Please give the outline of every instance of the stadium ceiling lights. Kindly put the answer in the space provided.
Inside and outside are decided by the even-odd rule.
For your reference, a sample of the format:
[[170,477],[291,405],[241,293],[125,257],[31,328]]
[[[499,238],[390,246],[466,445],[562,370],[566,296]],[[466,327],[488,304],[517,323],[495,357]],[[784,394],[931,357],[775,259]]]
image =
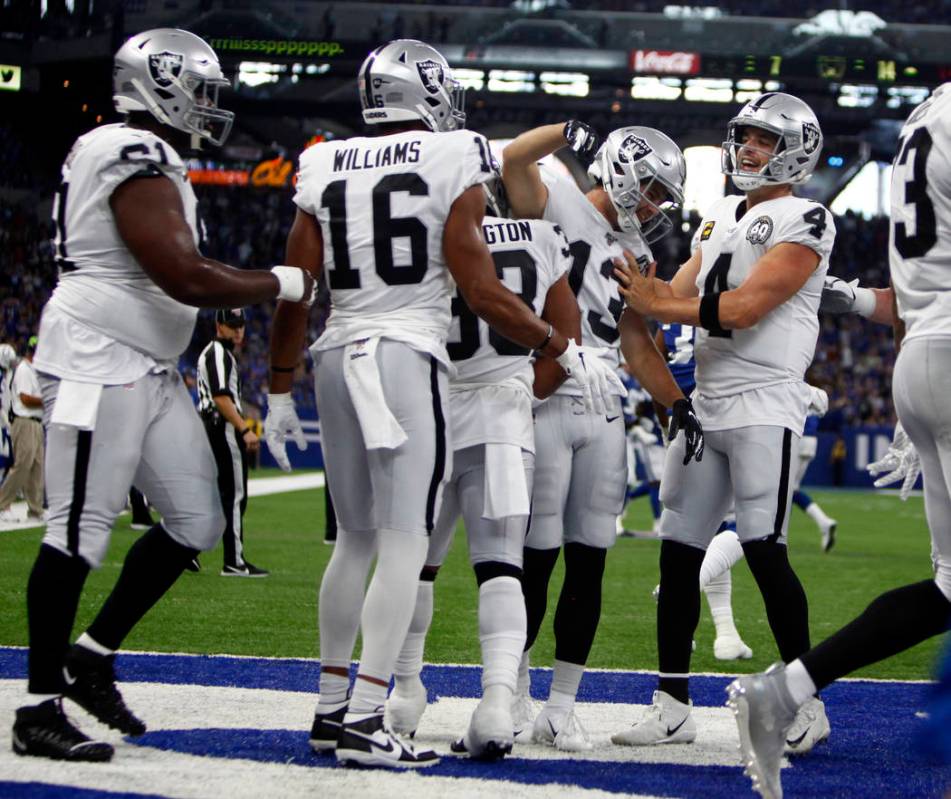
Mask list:
[[842,84],[839,90],[839,94],[837,98],[837,103],[840,107],[853,108],[868,108],[874,104],[878,96],[878,88],[873,85],[862,85]]
[[583,73],[549,72],[540,73],[540,84],[543,91],[549,94],[578,97],[586,97],[589,92],[589,76]]
[[727,79],[691,78],[687,79],[684,94],[686,100],[692,102],[704,102],[727,103],[734,102],[733,82]]
[[239,63],[237,77],[237,83],[253,87],[277,82],[281,74],[285,73],[289,67],[285,64],[278,64],[266,62],[256,62],[244,61]]
[[494,69],[489,71],[487,87],[489,91],[513,93],[520,92],[530,93],[535,91],[535,73],[516,70],[502,70]]
[[645,77],[632,77],[630,94],[633,99],[644,100],[656,100],[671,101],[676,100],[682,95],[682,80],[678,78]]
[[917,106],[929,96],[930,92],[928,88],[921,86],[895,86],[886,88],[888,99],[885,105],[892,110],[901,107],[902,105]]

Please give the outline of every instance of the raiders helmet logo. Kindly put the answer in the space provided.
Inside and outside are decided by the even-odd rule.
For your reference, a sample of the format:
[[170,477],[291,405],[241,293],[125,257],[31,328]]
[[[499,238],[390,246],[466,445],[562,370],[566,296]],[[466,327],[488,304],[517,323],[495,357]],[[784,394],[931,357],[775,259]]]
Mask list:
[[821,135],[818,126],[809,122],[802,123],[803,141],[803,150],[808,155],[813,154],[819,146]]
[[181,74],[183,63],[183,55],[166,51],[150,55],[148,61],[149,73],[154,83],[163,88],[171,85]]
[[416,62],[416,66],[422,83],[427,92],[431,94],[437,94],[444,81],[444,71],[442,65],[430,59],[426,59],[428,60]]
[[752,244],[763,244],[770,238],[773,228],[773,222],[769,216],[761,216],[751,223],[747,230],[746,238]]
[[625,137],[618,149],[618,160],[624,163],[630,163],[635,162],[650,154],[653,150],[645,140],[633,134]]

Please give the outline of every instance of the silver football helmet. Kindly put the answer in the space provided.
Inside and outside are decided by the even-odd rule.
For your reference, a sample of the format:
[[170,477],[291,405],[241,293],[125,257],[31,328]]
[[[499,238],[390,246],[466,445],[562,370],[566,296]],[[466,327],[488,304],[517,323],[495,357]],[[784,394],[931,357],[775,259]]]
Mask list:
[[[767,184],[800,184],[809,180],[817,165],[823,145],[823,136],[816,116],[808,104],[794,96],[779,92],[769,92],[760,95],[747,103],[728,124],[727,139],[721,145],[722,172],[730,177],[741,191],[750,191]],[[757,127],[779,136],[773,152],[766,153],[770,160],[757,172],[744,171],[741,167],[739,153],[743,147],[742,132],[745,127]]]
[[16,361],[17,357],[15,350],[9,343],[4,343],[0,345],[0,370],[8,371]]
[[[609,196],[617,212],[619,228],[624,231],[639,230],[649,243],[655,242],[673,229],[671,213],[683,205],[683,189],[686,173],[686,162],[682,152],[673,140],[656,129],[639,126],[619,128],[610,133],[596,155],[588,171],[589,176],[601,185]],[[653,210],[652,216],[644,222],[639,221],[636,211],[643,201]],[[656,193],[650,189],[656,184],[664,189],[664,199],[657,203],[647,195]]]
[[114,61],[114,104],[120,114],[147,110],[162,124],[193,135],[219,146],[228,138],[235,113],[218,108],[218,89],[231,84],[225,79],[214,50],[201,38],[187,31],[169,28],[147,30],[132,37],[117,52]]
[[464,98],[465,90],[452,76],[448,61],[434,48],[418,40],[402,39],[392,41],[371,52],[362,64],[358,76],[358,84],[364,123],[374,124],[421,119],[434,133],[465,128]]

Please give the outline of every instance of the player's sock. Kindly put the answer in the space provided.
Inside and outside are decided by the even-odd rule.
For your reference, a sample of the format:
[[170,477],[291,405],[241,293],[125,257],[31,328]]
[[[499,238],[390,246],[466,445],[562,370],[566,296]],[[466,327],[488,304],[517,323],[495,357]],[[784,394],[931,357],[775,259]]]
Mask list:
[[727,636],[740,637],[735,625],[732,607],[732,587],[731,572],[727,570],[714,579],[708,582],[704,590],[710,609],[716,632],[716,637]]
[[809,650],[808,604],[805,592],[788,559],[788,551],[786,545],[767,539],[743,543],[743,548],[749,566],[763,598],[768,621],[777,644],[781,659],[787,664]]
[[519,666],[525,643],[526,618],[524,601],[519,580],[512,576],[498,576],[483,582],[479,588],[479,637],[482,653],[482,685],[486,698],[490,698],[489,687],[500,685],[509,690],[505,702],[510,702],[517,685]]
[[117,583],[87,632],[95,641],[112,650],[117,650],[130,631],[164,594],[168,591],[184,570],[186,565],[199,554],[199,550],[185,546],[172,539],[160,523],[153,526],[138,539],[129,550]]
[[653,517],[655,520],[659,519],[662,511],[662,507],[660,499],[660,492],[659,483],[651,483],[649,495],[652,513]]
[[518,669],[517,686],[517,692],[528,694],[530,691],[531,680],[530,679],[530,650],[524,650],[521,656]]
[[668,539],[661,541],[660,564],[661,579],[657,610],[657,634],[660,672],[658,688],[684,704],[689,701],[688,678],[692,648],[693,635],[699,621],[700,611],[700,599],[699,576],[705,553],[701,549]]
[[83,558],[66,554],[48,545],[42,544],[29,578],[27,588],[27,605],[30,649],[28,659],[28,692],[37,695],[60,695],[63,687],[62,669],[83,585],[89,572],[89,566]]
[[544,618],[547,607],[548,584],[559,554],[559,549],[537,549],[527,547],[523,548],[523,563],[522,586],[526,609],[527,625],[526,649],[530,649],[534,642]]
[[815,501],[811,501],[809,505],[805,508],[805,511],[821,530],[832,524],[832,520]]
[[358,674],[350,701],[349,712],[357,714],[370,713],[384,704],[395,662],[405,638],[414,612],[419,573],[425,561],[429,542],[427,537],[394,530],[380,529],[377,534],[377,562],[366,595],[361,616],[362,651]]
[[926,580],[890,591],[873,600],[861,615],[830,637],[802,656],[801,660],[812,679],[819,689],[856,670],[894,655],[947,630],[951,608],[951,603],[932,580]]
[[376,550],[376,536],[372,533],[352,533],[338,527],[336,544],[319,588],[319,641],[322,669],[320,679],[320,704],[337,705],[345,699],[350,686],[349,676],[328,673],[326,667],[342,668],[347,675],[359,627],[366,583]]
[[[417,590],[416,603],[407,635],[394,667],[394,679],[397,688],[402,684],[411,684],[415,686],[421,672],[426,638],[432,620],[435,571],[423,568]],[[524,607],[521,596],[519,587],[520,604]]]
[[573,708],[584,671],[585,666],[557,659],[554,663],[552,680],[549,697],[546,703],[546,707],[560,714],[570,712]]
[[795,490],[792,497],[792,501],[802,510],[808,513],[808,508],[813,502],[810,496],[801,490]]
[[818,689],[805,667],[801,659],[797,659],[786,666],[785,673],[786,685],[794,702],[798,706],[802,705],[817,693]]
[[565,576],[554,619],[555,659],[582,665],[586,663],[597,629],[601,612],[602,580],[607,550],[578,543],[569,543],[564,546]]
[[728,529],[715,535],[707,549],[700,572],[699,586],[703,590],[715,579],[732,568],[743,556],[743,548],[735,531]]

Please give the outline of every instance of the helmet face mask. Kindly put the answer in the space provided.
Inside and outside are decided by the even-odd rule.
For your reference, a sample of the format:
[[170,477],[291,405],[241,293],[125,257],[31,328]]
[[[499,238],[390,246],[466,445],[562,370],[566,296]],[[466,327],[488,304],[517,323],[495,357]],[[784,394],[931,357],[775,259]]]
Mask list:
[[459,82],[453,79],[448,62],[435,48],[416,40],[404,39],[389,42],[370,53],[361,66],[358,75],[358,85],[364,121],[368,125],[405,121],[421,121],[434,133],[465,128],[465,90]]
[[[685,160],[678,146],[664,134],[651,128],[633,126],[612,131],[602,146],[589,170],[589,175],[599,182],[608,195],[618,215],[618,227],[625,232],[639,231],[650,244],[657,241],[673,229],[672,215],[683,203],[683,186],[686,170]],[[650,211],[649,216],[641,220],[637,210]]]
[[225,79],[216,55],[210,46],[200,38],[186,31],[166,28],[146,31],[129,39],[116,54],[113,79],[115,108],[121,113],[148,111],[162,124],[220,147],[229,136],[235,113],[217,107],[219,90],[231,84]]
[[[741,191],[748,192],[765,185],[800,184],[808,180],[816,169],[823,144],[823,137],[817,119],[809,106],[797,97],[783,93],[774,92],[761,95],[745,105],[728,124],[727,137],[721,146],[721,171],[732,178],[735,184]],[[778,138],[771,153],[743,142],[745,128],[755,128],[769,132]],[[757,172],[744,171],[740,163],[741,150],[753,150],[766,156],[767,160]]]

